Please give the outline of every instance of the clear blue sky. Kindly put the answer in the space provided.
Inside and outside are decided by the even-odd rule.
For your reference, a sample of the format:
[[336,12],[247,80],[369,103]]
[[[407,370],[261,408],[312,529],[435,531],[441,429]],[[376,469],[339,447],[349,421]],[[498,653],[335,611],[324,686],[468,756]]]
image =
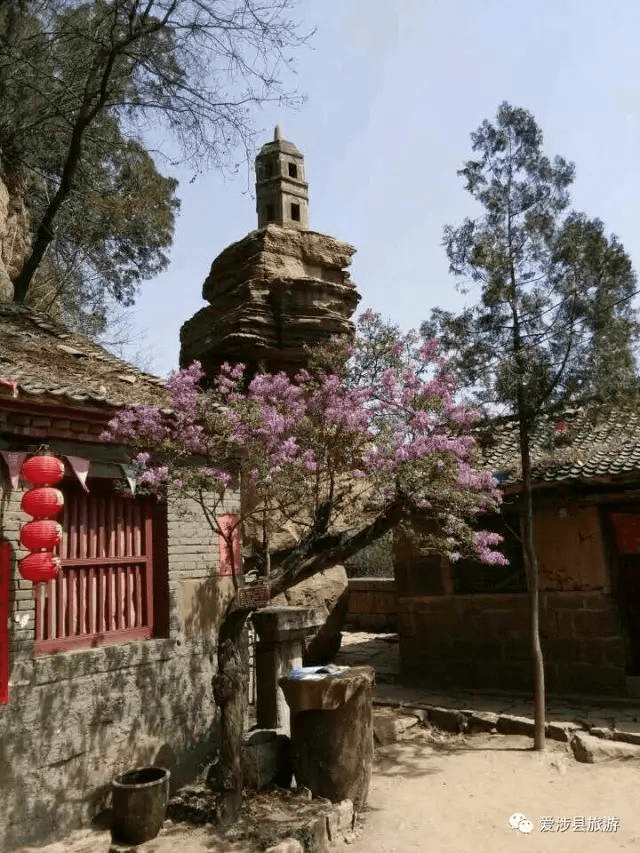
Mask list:
[[[274,124],[281,123],[284,137],[303,150],[310,189],[310,228],[354,244],[357,249],[351,272],[362,296],[361,309],[371,307],[406,330],[419,325],[436,305],[455,310],[463,305],[441,244],[443,224],[457,224],[476,211],[456,172],[471,155],[470,133],[486,118],[492,119],[503,99],[532,112],[543,132],[546,154],[563,156],[577,164],[572,206],[604,221],[608,230],[620,238],[640,275],[640,5],[634,0],[402,0],[301,0],[296,12],[304,27],[319,28],[311,46],[297,53],[297,75],[288,81],[308,98],[297,111],[264,108],[256,113],[260,144],[272,138]],[[190,172],[178,173],[182,205],[168,272],[142,285],[133,318],[139,336],[129,353],[141,350],[153,371],[163,376],[178,366],[179,326],[205,304],[200,293],[212,261],[223,248],[256,228],[255,201],[247,191],[246,170],[231,179],[211,171],[189,184]]]

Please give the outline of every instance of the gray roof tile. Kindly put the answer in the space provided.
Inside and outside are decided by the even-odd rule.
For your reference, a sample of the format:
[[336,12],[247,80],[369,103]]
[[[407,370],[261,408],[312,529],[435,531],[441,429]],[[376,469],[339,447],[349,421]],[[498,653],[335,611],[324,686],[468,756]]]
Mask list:
[[[169,398],[164,380],[140,370],[118,358],[85,336],[71,331],[62,324],[21,305],[0,302],[0,378],[17,382],[18,398],[37,397],[41,403],[42,398],[51,397],[52,402],[88,403],[102,407],[111,407],[131,403],[143,403],[168,406]],[[11,388],[0,383],[0,399],[11,395]]]
[[[583,409],[572,409],[560,417],[545,419],[532,437],[532,460],[534,482],[576,481],[619,476],[640,475],[640,420],[635,409],[624,410],[619,408],[613,411],[588,412]],[[520,479],[520,468],[517,421],[504,421],[480,433],[480,466],[496,474],[500,472],[500,481],[503,486],[515,485]],[[567,425],[563,435],[556,432],[554,424],[561,420]]]

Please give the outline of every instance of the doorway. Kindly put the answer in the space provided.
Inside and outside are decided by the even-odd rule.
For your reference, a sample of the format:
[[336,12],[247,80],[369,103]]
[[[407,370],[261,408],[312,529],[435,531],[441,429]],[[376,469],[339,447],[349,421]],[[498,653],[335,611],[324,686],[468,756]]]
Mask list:
[[640,513],[630,512],[610,512],[609,517],[613,530],[616,553],[613,563],[615,570],[612,580],[613,591],[620,613],[625,640],[627,676],[640,676]]

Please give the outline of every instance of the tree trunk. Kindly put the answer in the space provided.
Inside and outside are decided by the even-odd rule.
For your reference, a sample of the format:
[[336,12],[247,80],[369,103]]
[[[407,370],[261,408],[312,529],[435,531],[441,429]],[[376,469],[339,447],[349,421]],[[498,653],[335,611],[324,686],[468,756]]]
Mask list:
[[[23,303],[27,300],[30,284],[54,236],[54,226],[59,210],[68,198],[73,188],[74,178],[82,159],[82,148],[85,133],[98,114],[102,112],[108,99],[109,93],[108,89],[115,60],[125,46],[124,42],[113,46],[109,53],[103,57],[97,55],[92,68],[88,72],[82,101],[75,119],[58,187],[44,213],[36,231],[30,255],[26,258],[21,271],[14,283],[14,302]],[[99,78],[96,88],[91,85],[94,78]]]
[[357,552],[381,538],[398,524],[412,507],[405,495],[401,495],[370,523],[355,533],[348,532],[338,533],[327,533],[317,536],[311,535],[295,547],[272,553],[270,558],[271,576],[270,588],[272,597],[321,571],[343,562]]
[[249,611],[236,609],[232,607],[221,626],[218,650],[218,672],[212,680],[214,698],[221,711],[221,742],[220,759],[215,780],[208,780],[218,792],[216,808],[217,822],[222,825],[232,824],[238,819],[242,804],[243,782],[241,755],[245,724],[245,715],[247,700],[247,677],[240,652],[240,639]]
[[524,512],[521,518],[521,528],[524,558],[527,577],[529,610],[530,644],[534,684],[534,749],[542,751],[545,747],[545,732],[546,722],[544,662],[540,639],[539,622],[539,570],[533,535],[534,525],[530,462],[529,427],[527,420],[520,418],[520,438],[524,499],[525,503]]

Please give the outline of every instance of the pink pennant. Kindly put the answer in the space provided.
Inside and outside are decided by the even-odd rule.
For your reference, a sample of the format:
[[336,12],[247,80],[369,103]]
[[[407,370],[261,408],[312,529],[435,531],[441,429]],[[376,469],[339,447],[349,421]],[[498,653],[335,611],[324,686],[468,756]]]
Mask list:
[[221,532],[218,534],[219,542],[219,556],[220,560],[219,573],[222,576],[236,575],[240,573],[241,554],[240,531],[239,526],[240,516],[233,514],[226,514],[218,517],[218,524]]
[[0,377],[0,385],[11,388],[13,397],[18,397],[18,382],[14,380],[9,380],[4,377]]
[[28,454],[24,452],[18,452],[0,451],[0,452],[6,463],[9,470],[11,485],[13,489],[17,489],[19,482],[20,471],[24,460]]
[[67,459],[71,467],[82,486],[86,492],[89,492],[86,482],[90,465],[90,460],[79,457],[71,456],[66,456]]

